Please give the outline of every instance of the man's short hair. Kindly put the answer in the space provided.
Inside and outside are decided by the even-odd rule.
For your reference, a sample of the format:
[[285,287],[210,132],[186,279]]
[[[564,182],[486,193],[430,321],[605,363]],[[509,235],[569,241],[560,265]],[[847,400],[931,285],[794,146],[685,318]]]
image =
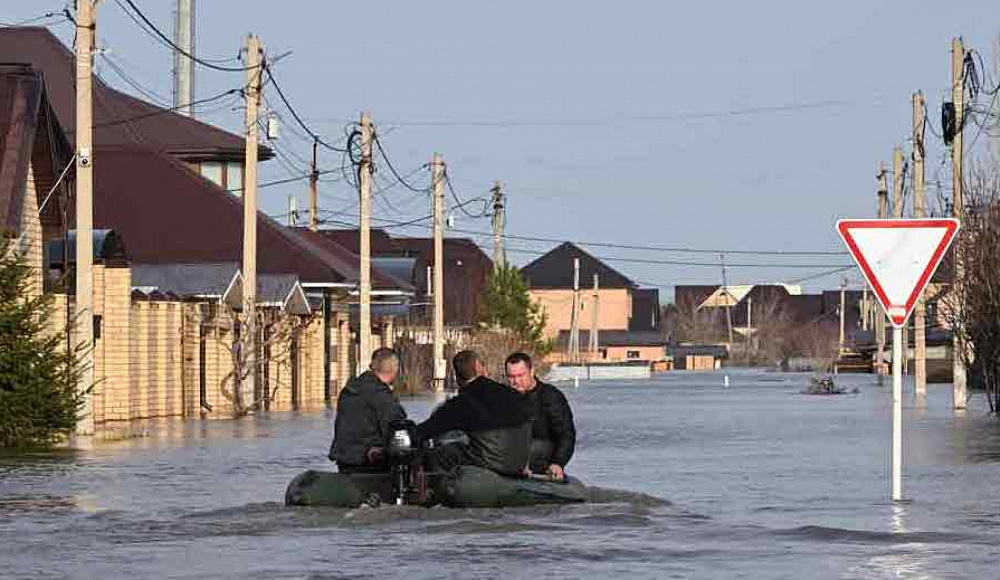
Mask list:
[[392,348],[382,347],[375,350],[372,354],[370,367],[373,372],[382,374],[386,374],[398,371],[399,365],[399,360],[398,356]]
[[476,363],[481,361],[478,354],[472,350],[464,350],[457,353],[453,359],[453,366],[457,379],[460,384],[464,384],[477,377]]
[[508,365],[512,365],[520,363],[524,363],[529,370],[533,368],[532,358],[527,354],[523,352],[515,352],[507,357],[505,361],[505,367]]

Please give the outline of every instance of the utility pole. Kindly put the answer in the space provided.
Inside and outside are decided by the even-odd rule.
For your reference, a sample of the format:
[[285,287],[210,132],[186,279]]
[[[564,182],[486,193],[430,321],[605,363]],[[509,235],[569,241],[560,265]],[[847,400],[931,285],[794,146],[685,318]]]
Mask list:
[[314,232],[318,231],[319,220],[318,217],[318,180],[319,174],[317,162],[317,153],[318,137],[315,137],[312,149],[312,156],[310,168],[310,176],[309,180],[310,186],[310,230]]
[[840,288],[840,306],[839,313],[840,323],[839,332],[838,349],[840,356],[843,356],[845,348],[845,312],[847,280],[845,279],[841,281]]
[[80,435],[92,435],[94,431],[93,395],[86,392],[94,383],[93,273],[93,167],[95,159],[93,153],[92,116],[93,50],[96,25],[96,16],[92,0],[77,0],[77,38],[75,59],[76,67],[76,199],[76,316],[78,316],[79,342],[83,344],[82,365],[79,388],[85,392],[76,431]]
[[[878,378],[878,385],[882,384],[884,372],[884,355],[886,340],[886,315],[880,303],[875,307],[875,328],[877,347],[876,371]],[[877,174],[878,184],[877,194],[878,198],[878,219],[887,219],[888,215],[888,188],[885,167],[880,161],[879,170]]]
[[359,237],[360,268],[359,281],[359,353],[356,374],[361,375],[368,366],[371,358],[371,289],[371,244],[370,227],[372,215],[372,158],[373,130],[371,116],[368,112],[362,112],[360,118],[361,144],[361,155],[359,171],[360,219]]
[[751,340],[752,318],[752,294],[748,295],[747,318],[747,325],[746,332],[745,351],[749,361],[749,355],[751,348]]
[[434,328],[433,336],[434,340],[433,351],[434,364],[433,385],[435,393],[443,391],[447,365],[444,355],[444,309],[443,274],[444,260],[443,238],[444,224],[446,165],[440,154],[434,153],[431,164],[433,195],[434,278]]
[[731,308],[730,302],[735,299],[730,292],[728,286],[724,254],[720,254],[720,259],[722,267],[723,288],[723,294],[726,298],[726,311],[728,338],[729,349],[732,349],[733,343],[733,330]]
[[[895,146],[893,150],[893,217],[896,219],[903,219],[903,214],[904,194],[903,190],[904,184],[903,152],[901,146]],[[901,333],[902,341],[902,366],[904,375],[908,366],[908,336],[905,328],[903,328]]]
[[[173,104],[177,112],[186,116],[193,117],[194,110],[192,105],[194,90],[194,63],[189,57],[175,50],[174,55],[174,85]],[[195,0],[177,0],[176,17],[175,42],[180,49],[189,54],[193,55],[195,46]]]
[[574,279],[571,318],[571,326],[569,338],[569,354],[571,362],[575,363],[579,362],[579,262],[579,258],[574,258]]
[[591,360],[596,360],[599,347],[598,336],[599,330],[598,326],[599,322],[599,277],[597,273],[593,273],[593,302],[591,316],[591,321],[589,337],[589,349],[591,356]]
[[[913,173],[914,193],[913,213],[915,218],[920,219],[926,217],[925,201],[925,169],[924,165],[925,153],[924,145],[925,103],[924,97],[921,91],[917,91],[912,95],[913,139],[913,145],[912,156],[914,167]],[[923,291],[916,302],[914,313],[915,355],[915,367],[914,371],[915,387],[915,396],[918,404],[922,404],[926,397],[926,307]]]
[[245,358],[249,371],[246,382],[242,386],[241,400],[249,393],[257,394],[257,334],[256,311],[257,275],[257,172],[258,150],[258,115],[263,67],[261,63],[263,50],[258,37],[250,33],[247,38],[247,64],[246,111],[245,129],[246,131],[245,170],[243,193],[244,221],[243,258],[243,306],[247,354]]
[[493,203],[492,225],[493,229],[493,261],[495,270],[500,269],[505,263],[505,252],[503,242],[505,223],[505,198],[501,182],[498,180],[494,183],[492,204]]
[[[953,217],[961,222],[964,211],[963,184],[963,167],[964,79],[963,67],[965,52],[961,37],[952,40],[952,96],[955,113],[955,133],[952,145],[952,196]],[[965,352],[964,341],[961,336],[961,330],[964,323],[962,310],[963,293],[962,282],[964,267],[960,243],[955,245],[953,256],[954,262],[954,275],[952,292],[953,310],[958,311],[953,314],[953,407],[957,410],[965,409],[967,392],[967,380],[964,356]]]

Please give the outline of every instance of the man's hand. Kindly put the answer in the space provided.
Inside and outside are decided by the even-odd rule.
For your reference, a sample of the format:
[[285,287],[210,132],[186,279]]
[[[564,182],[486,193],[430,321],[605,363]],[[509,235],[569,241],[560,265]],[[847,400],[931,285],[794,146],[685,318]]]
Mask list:
[[548,473],[552,478],[560,481],[565,478],[565,474],[563,469],[560,465],[556,464],[551,464],[548,469]]
[[382,464],[384,456],[383,448],[379,447],[373,447],[368,449],[366,453],[366,458],[370,466],[371,465],[378,465]]

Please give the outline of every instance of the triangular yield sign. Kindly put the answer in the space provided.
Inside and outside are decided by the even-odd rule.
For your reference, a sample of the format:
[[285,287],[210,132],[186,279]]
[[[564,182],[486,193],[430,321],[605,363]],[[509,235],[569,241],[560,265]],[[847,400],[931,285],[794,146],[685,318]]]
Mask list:
[[958,219],[882,219],[840,220],[837,224],[838,231],[894,326],[903,327],[917,301],[953,240],[959,227]]

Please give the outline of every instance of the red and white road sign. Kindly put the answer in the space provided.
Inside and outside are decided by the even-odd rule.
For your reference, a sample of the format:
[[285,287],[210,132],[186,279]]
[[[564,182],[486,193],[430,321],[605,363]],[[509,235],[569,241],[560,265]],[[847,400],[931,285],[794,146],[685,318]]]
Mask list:
[[913,310],[917,300],[925,288],[959,229],[959,220],[948,218],[944,219],[881,219],[841,220],[837,222],[837,229],[869,284],[894,326],[902,327]]

